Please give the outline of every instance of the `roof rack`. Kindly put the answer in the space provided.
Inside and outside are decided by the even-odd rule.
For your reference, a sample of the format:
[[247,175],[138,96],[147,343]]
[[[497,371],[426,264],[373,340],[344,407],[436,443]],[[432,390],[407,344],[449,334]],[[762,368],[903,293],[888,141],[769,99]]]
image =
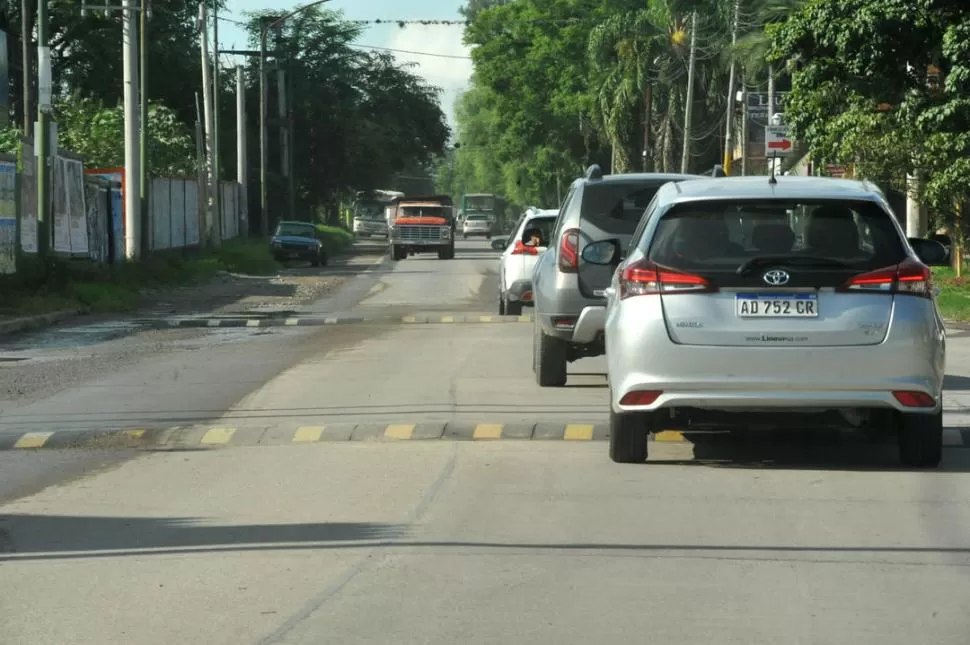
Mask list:
[[716,178],[721,177],[726,177],[727,175],[724,170],[723,166],[717,163],[713,168],[712,173],[711,171],[711,176]]
[[603,175],[601,167],[597,164],[591,164],[588,168],[585,174],[586,179],[593,180],[597,180],[602,179]]

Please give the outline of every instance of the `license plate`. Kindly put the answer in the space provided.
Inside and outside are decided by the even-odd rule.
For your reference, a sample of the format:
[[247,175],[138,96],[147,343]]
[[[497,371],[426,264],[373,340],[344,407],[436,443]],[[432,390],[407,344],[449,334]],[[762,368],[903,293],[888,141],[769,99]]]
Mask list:
[[288,255],[289,258],[294,259],[298,258],[302,255],[298,252],[293,251],[295,252],[289,252]]
[[736,311],[738,317],[747,318],[775,318],[818,317],[818,299],[817,294],[811,294],[738,294],[736,298]]

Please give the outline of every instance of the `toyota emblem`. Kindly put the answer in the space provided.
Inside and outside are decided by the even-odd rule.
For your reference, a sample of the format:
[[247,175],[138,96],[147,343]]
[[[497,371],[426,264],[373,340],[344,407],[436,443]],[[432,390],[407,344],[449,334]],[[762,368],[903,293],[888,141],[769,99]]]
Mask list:
[[790,279],[790,274],[784,270],[778,269],[768,270],[763,276],[763,279],[766,284],[773,286],[781,286],[787,284]]

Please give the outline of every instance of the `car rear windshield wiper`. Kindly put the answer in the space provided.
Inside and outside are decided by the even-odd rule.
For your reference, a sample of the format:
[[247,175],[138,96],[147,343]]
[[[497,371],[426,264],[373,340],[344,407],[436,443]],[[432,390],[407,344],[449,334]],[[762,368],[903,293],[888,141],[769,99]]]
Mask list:
[[739,275],[746,275],[756,268],[773,265],[783,265],[816,268],[844,268],[850,266],[845,262],[830,258],[818,256],[803,256],[779,255],[777,256],[760,256],[749,259],[740,265],[735,272]]

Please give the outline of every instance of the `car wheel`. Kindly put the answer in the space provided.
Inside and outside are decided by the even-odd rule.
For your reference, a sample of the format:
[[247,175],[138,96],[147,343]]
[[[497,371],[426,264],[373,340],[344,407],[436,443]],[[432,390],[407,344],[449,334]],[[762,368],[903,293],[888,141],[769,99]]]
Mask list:
[[396,261],[402,260],[406,258],[407,254],[406,250],[398,246],[395,245],[391,247],[392,254],[392,259]]
[[560,339],[549,336],[543,333],[536,317],[534,324],[535,331],[534,338],[535,375],[537,384],[542,387],[560,387],[565,385],[567,380],[567,366],[566,343]]
[[609,420],[609,452],[611,460],[616,463],[642,463],[646,461],[648,454],[648,442],[650,413],[617,413],[611,410]]
[[942,456],[942,446],[943,424],[942,411],[932,414],[900,414],[898,422],[898,443],[901,463],[906,466],[916,468],[936,468],[940,463]]
[[454,247],[446,247],[438,250],[438,258],[442,260],[449,260],[454,258]]
[[523,305],[521,301],[517,301],[507,300],[505,307],[506,315],[513,316],[521,316],[523,309]]
[[499,293],[499,305],[498,309],[500,317],[506,315],[506,301],[503,293]]

